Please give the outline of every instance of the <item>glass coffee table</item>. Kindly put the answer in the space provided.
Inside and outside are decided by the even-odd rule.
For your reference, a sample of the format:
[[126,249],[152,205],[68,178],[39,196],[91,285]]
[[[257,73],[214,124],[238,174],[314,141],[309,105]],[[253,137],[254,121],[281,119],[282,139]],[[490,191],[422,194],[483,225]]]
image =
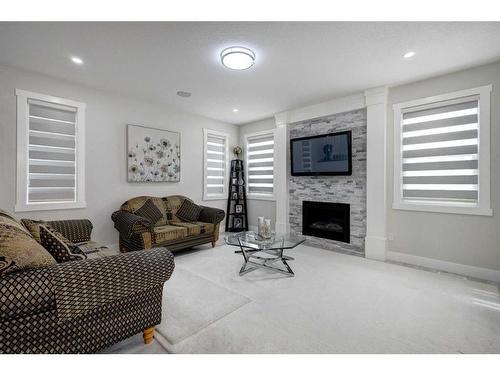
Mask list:
[[[236,246],[241,248],[234,253],[241,253],[244,259],[244,262],[239,273],[240,276],[260,268],[268,269],[285,274],[289,276],[293,277],[294,273],[287,262],[295,259],[284,254],[284,250],[292,249],[305,241],[305,237],[299,235],[287,234],[275,234],[269,240],[260,236],[255,232],[251,231],[244,231],[225,236],[225,242],[229,245]],[[273,265],[277,262],[282,263],[286,269],[282,269]]]

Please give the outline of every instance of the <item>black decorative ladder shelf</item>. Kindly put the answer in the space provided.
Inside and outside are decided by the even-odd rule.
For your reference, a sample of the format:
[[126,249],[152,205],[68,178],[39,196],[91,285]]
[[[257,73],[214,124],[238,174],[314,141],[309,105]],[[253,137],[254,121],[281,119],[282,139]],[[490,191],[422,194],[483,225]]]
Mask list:
[[231,167],[230,174],[228,200],[226,222],[226,231],[231,232],[247,231],[248,229],[247,207],[246,194],[244,168],[242,160],[237,159],[231,161]]

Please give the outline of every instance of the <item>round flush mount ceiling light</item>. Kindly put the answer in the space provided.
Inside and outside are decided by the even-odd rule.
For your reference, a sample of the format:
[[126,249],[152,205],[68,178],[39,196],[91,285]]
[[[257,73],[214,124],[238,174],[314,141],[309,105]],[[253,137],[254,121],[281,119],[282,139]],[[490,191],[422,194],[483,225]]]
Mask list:
[[190,97],[191,95],[191,93],[186,91],[177,91],[177,93],[176,94],[181,97],[186,98]]
[[416,54],[416,52],[412,51],[410,51],[406,53],[402,56],[406,59],[409,59],[415,56]]
[[231,111],[233,111],[235,113],[239,112],[239,109],[235,108]]
[[255,53],[251,50],[247,48],[243,47],[233,46],[223,50],[220,55],[222,64],[226,67],[233,70],[244,70],[249,68],[253,66],[255,62]]
[[71,61],[74,63],[78,65],[82,65],[83,64],[83,60],[80,57],[74,56],[72,58],[71,56]]

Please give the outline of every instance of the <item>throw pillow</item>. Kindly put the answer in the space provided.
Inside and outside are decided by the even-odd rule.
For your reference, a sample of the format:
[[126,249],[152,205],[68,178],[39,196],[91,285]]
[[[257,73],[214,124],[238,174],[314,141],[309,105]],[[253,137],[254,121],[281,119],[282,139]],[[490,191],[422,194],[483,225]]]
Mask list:
[[3,211],[0,211],[0,276],[23,269],[49,266],[57,263],[55,260],[29,233],[17,220]]
[[86,255],[76,246],[68,240],[61,234],[53,229],[48,225],[42,225],[39,226],[41,244],[54,258],[59,263],[86,259]]
[[28,219],[21,219],[21,222],[26,229],[28,230],[35,240],[39,243],[41,243],[40,236],[40,225],[43,225],[47,223],[45,221],[41,221]]
[[155,225],[166,225],[168,224],[167,220],[167,216],[166,207],[162,198],[150,196],[141,196],[130,199],[122,205],[120,209],[124,211],[134,213],[144,205],[149,198],[152,202],[160,212],[162,216],[160,220]]
[[139,216],[143,217],[151,221],[152,225],[154,226],[159,220],[163,218],[162,214],[155,204],[150,200],[152,199],[148,199],[144,204],[144,205],[135,211],[135,214]]
[[176,214],[176,216],[185,221],[190,222],[196,222],[198,219],[202,210],[202,208],[191,201],[187,199],[186,198],[178,210]]

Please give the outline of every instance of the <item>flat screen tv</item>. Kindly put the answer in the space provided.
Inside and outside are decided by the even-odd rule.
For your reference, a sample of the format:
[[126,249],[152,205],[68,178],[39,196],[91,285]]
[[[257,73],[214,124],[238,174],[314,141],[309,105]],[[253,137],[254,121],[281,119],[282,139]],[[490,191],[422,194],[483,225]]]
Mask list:
[[351,131],[332,133],[309,137],[290,139],[291,161],[291,175],[296,176],[338,175],[352,175],[352,170]]

